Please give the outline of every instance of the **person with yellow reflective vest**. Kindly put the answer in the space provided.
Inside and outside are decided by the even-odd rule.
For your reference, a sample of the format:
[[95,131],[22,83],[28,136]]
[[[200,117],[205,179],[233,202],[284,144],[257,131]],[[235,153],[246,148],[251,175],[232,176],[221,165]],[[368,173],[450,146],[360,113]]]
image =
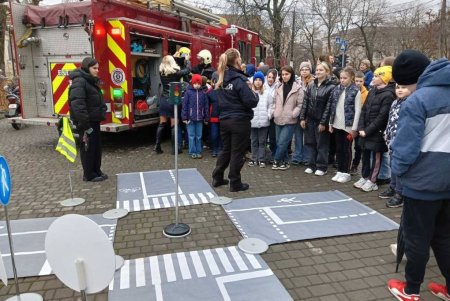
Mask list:
[[107,108],[103,98],[99,84],[100,81],[98,77],[99,67],[98,61],[90,56],[82,60],[81,68],[75,70],[69,73],[69,77],[72,82],[69,92],[69,96],[70,116],[76,126],[78,134],[81,139],[80,148],[80,155],[84,173],[83,180],[86,181],[98,182],[109,178],[101,169],[102,149],[101,147],[100,124],[105,118]]

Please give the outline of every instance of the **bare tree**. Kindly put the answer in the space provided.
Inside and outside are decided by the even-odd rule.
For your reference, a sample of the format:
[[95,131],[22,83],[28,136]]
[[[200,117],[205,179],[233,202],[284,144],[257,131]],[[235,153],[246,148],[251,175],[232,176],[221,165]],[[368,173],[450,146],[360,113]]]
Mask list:
[[383,25],[384,21],[384,17],[387,11],[387,4],[386,0],[360,0],[357,10],[355,12],[355,18],[352,24],[356,26],[359,30],[361,34],[362,45],[365,49],[366,55],[373,66],[374,48],[377,34],[379,27]]
[[304,10],[302,10],[306,13],[301,14],[297,14],[298,20],[298,29],[299,35],[298,33],[300,45],[309,52],[313,63],[317,58],[316,54],[317,52],[317,45],[320,41],[320,27],[318,19],[313,17],[313,13],[308,13]]

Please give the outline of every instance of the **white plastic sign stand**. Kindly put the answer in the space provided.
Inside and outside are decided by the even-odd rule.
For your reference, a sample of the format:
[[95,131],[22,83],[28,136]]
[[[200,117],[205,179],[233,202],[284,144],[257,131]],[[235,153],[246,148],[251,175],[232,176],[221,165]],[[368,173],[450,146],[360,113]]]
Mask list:
[[90,219],[81,215],[69,214],[56,219],[49,228],[45,242],[45,249],[49,263],[56,276],[67,286],[76,291],[81,292],[82,301],[87,301],[87,294],[93,294],[101,291],[109,285],[114,275],[116,264],[116,258],[111,241],[100,227]]
[[[20,294],[20,289],[19,289],[17,273],[15,262],[13,243],[12,239],[10,223],[7,207],[8,203],[9,205],[10,196],[12,188],[9,168],[7,163],[4,157],[0,155],[0,203],[3,205],[5,213],[5,219],[6,223],[9,242],[11,258],[13,272],[14,276],[14,280],[16,291],[16,296],[7,299],[6,301],[42,301],[43,299],[39,294],[31,293],[24,294]],[[7,278],[2,258],[1,261],[0,276],[6,286],[7,281]],[[6,278],[6,284],[4,280],[2,279]]]
[[61,201],[60,204],[65,207],[71,207],[80,205],[84,203],[85,201],[85,199],[81,198],[74,198],[73,195],[73,188],[71,174],[70,165],[68,161],[68,172],[69,178],[70,190],[71,198]]

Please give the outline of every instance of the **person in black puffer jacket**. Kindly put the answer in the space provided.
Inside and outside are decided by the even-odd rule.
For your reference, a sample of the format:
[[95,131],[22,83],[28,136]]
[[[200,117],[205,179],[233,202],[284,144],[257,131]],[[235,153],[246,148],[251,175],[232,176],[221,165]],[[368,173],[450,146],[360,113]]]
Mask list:
[[387,152],[387,146],[383,137],[383,133],[387,125],[390,107],[395,99],[395,84],[391,83],[392,77],[392,66],[385,66],[377,69],[374,73],[374,78],[372,82],[374,88],[370,90],[367,99],[362,108],[358,128],[360,137],[360,145],[363,150],[362,159],[362,178],[354,184],[354,187],[359,188],[367,192],[379,189],[378,188],[376,181],[382,162],[383,152]]
[[[213,187],[230,184],[230,191],[234,192],[247,190],[249,185],[241,182],[241,176],[240,172],[245,162],[244,156],[249,145],[251,128],[251,120],[253,117],[253,109],[257,106],[259,99],[258,95],[251,90],[247,76],[240,70],[241,62],[240,52],[232,47],[220,56],[218,70],[219,78],[215,86],[216,95],[218,99],[219,105],[220,131],[223,142],[223,149],[218,158],[212,175],[213,179],[212,183]],[[230,167],[228,177],[230,181],[224,179],[225,168]]]
[[327,173],[329,148],[330,142],[330,135],[328,128],[330,115],[331,95],[335,86],[330,78],[331,72],[331,66],[326,62],[319,62],[316,68],[316,78],[307,88],[304,98],[304,100],[300,114],[300,125],[305,131],[305,145],[310,153],[308,167],[304,172],[310,174],[315,172],[315,175],[322,176]]
[[[175,154],[175,147],[174,142],[175,138],[174,125],[175,127],[174,112],[174,105],[169,102],[169,91],[170,89],[169,82],[180,82],[182,78],[191,72],[187,64],[182,70],[171,55],[166,55],[163,59],[159,67],[162,90],[160,97],[160,106],[159,108],[160,122],[157,129],[155,146],[153,150],[154,153],[159,154],[163,153],[161,146],[162,136],[165,128],[170,118],[172,145],[172,154]],[[179,126],[178,135],[180,139],[177,141],[181,142],[181,128]],[[178,146],[178,153],[181,153],[181,147]],[[178,107],[178,113],[180,110],[179,105]]]
[[105,118],[107,108],[104,102],[99,84],[98,72],[99,64],[94,58],[88,57],[82,60],[81,68],[68,73],[72,83],[69,90],[69,105],[71,118],[76,126],[79,136],[83,137],[80,146],[80,155],[84,173],[83,180],[97,182],[102,181],[108,178],[101,170],[101,159],[102,155],[100,129],[100,124]]

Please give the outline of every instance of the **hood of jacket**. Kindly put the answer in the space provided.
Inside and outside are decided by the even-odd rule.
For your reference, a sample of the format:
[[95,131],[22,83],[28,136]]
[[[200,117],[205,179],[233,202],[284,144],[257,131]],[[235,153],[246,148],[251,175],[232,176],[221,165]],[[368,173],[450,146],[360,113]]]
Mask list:
[[425,70],[418,80],[417,89],[425,87],[436,86],[450,86],[450,80],[449,82],[450,74],[450,61],[446,59],[439,59],[439,60],[432,62]]

